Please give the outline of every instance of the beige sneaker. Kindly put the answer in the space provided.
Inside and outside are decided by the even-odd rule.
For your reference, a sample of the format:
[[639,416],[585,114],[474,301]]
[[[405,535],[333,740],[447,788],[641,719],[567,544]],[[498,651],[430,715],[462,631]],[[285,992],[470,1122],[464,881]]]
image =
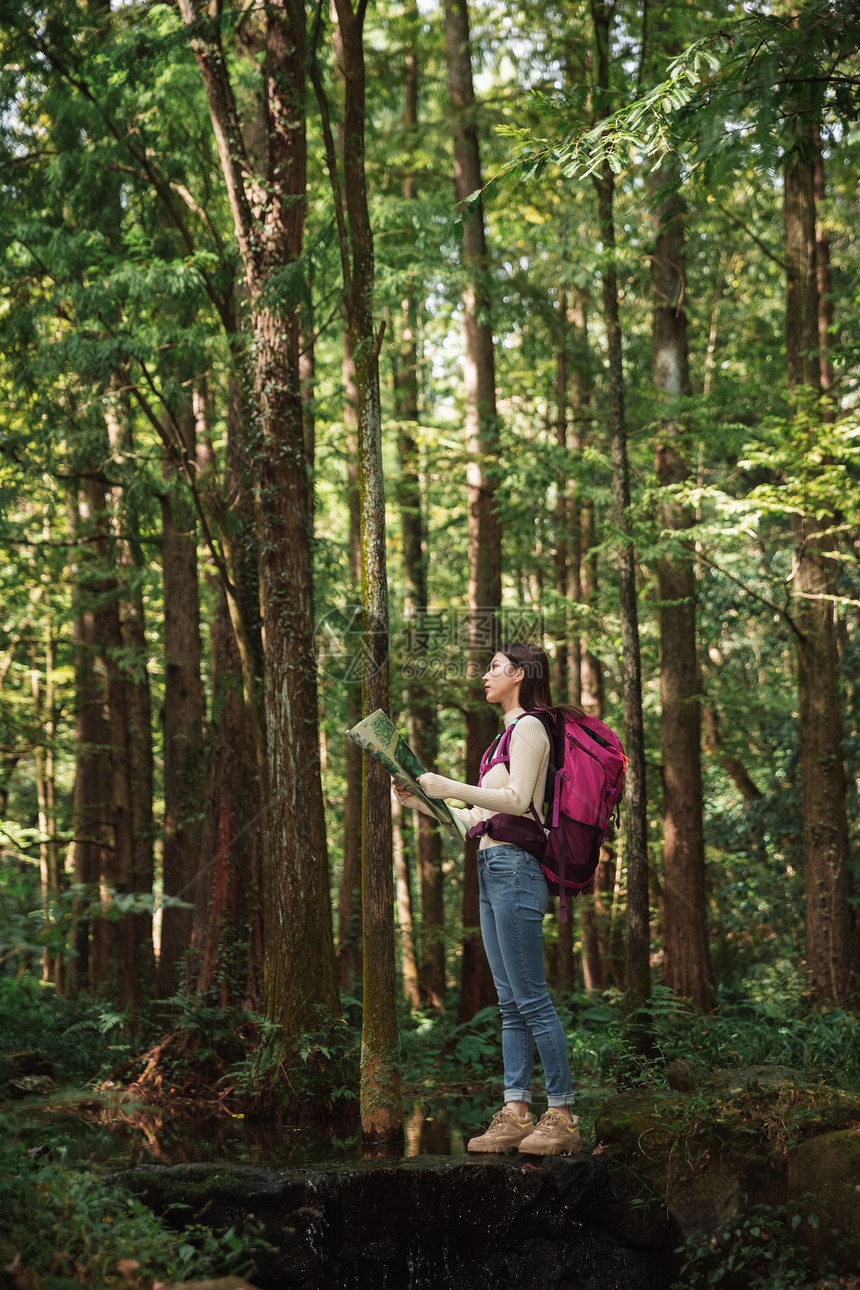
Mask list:
[[519,1149],[522,1142],[533,1132],[535,1125],[534,1117],[530,1114],[523,1120],[518,1119],[514,1112],[504,1108],[495,1114],[486,1132],[480,1136],[470,1139],[467,1145],[467,1151],[488,1153],[493,1152],[503,1153],[513,1149]]
[[581,1141],[578,1126],[578,1117],[569,1118],[556,1108],[551,1107],[541,1118],[533,1132],[526,1137],[518,1148],[523,1153],[538,1155],[565,1155],[576,1154],[581,1151]]

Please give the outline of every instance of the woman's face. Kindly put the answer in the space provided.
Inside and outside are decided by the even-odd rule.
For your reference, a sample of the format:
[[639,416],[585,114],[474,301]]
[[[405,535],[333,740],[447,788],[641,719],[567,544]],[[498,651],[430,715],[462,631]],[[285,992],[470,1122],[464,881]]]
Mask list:
[[500,650],[494,655],[489,668],[483,677],[486,698],[489,703],[500,703],[506,709],[516,704],[519,690],[524,674],[523,669],[514,665]]

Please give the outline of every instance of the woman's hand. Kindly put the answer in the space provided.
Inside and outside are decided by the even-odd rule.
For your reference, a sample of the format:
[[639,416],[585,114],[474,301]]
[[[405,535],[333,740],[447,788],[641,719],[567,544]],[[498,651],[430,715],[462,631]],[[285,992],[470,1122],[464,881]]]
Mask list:
[[429,772],[426,772],[418,777],[418,782],[427,797],[434,799],[441,799],[448,795],[443,777],[437,775]]
[[408,788],[402,787],[394,780],[392,780],[392,793],[402,805],[411,800],[412,794]]

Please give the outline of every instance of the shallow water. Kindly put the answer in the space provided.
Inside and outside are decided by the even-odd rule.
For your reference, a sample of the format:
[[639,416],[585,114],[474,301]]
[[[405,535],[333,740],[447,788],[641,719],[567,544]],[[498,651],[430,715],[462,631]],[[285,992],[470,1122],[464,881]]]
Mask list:
[[[175,1104],[160,1107],[108,1094],[95,1096],[58,1092],[54,1097],[6,1105],[1,1126],[35,1154],[60,1160],[69,1167],[84,1165],[108,1172],[144,1164],[177,1164],[222,1161],[283,1167],[360,1161],[363,1155],[358,1126],[331,1132],[268,1125],[225,1113]],[[486,1095],[453,1095],[433,1101],[414,1097],[404,1100],[404,1156],[447,1156],[465,1153],[466,1140],[485,1126],[496,1107],[488,1108]],[[585,1094],[578,1101],[578,1110],[595,1095]]]

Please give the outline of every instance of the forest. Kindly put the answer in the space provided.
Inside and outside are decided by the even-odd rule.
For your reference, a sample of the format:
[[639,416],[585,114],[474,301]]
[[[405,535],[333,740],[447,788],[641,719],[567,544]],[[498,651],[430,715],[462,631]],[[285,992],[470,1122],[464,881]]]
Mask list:
[[860,17],[850,0],[725,2],[336,0],[174,0],[0,0],[0,148],[4,221],[0,230],[0,812],[0,1049],[45,1049],[69,1018],[102,1045],[89,1073],[207,1096],[239,1062],[246,1104],[287,1118],[356,1098],[364,1143],[398,1141],[422,1036],[441,1053],[496,1001],[480,939],[475,854],[392,800],[389,777],[344,736],[364,714],[385,708],[427,768],[471,783],[499,724],[479,681],[499,643],[532,640],[551,657],[554,696],[608,722],[630,758],[619,828],[606,839],[593,892],[545,925],[548,982],[576,1016],[603,1016],[635,1065],[667,1016],[720,1036],[721,1060],[765,1059],[815,1063],[801,1036],[842,1047],[843,1080],[858,1080],[860,676]]

